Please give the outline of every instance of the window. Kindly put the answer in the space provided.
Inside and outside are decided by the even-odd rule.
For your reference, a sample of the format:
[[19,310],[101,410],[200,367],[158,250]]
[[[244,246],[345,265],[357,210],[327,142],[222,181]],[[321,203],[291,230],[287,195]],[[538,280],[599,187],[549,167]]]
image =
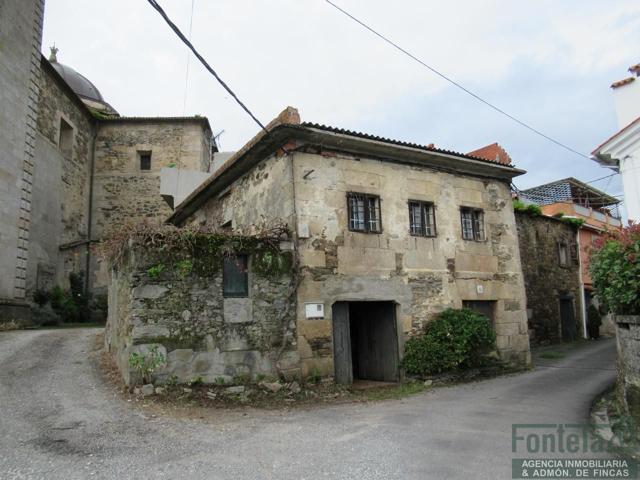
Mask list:
[[381,225],[380,200],[379,196],[356,193],[348,193],[348,206],[349,230],[358,232],[381,233],[382,230]]
[[428,202],[409,200],[409,217],[410,231],[411,235],[429,237],[435,237],[436,235],[434,205]]
[[62,153],[65,157],[71,157],[72,153],[73,141],[73,127],[67,122],[62,118],[60,118],[59,135],[58,147]]
[[560,266],[567,266],[568,264],[568,247],[566,243],[558,243],[558,254],[559,262]]
[[237,255],[230,257],[225,257],[223,260],[223,297],[248,297],[248,257],[245,255]]
[[149,151],[139,151],[138,154],[139,160],[140,170],[144,170],[146,171],[151,170],[151,152]]
[[468,240],[482,241],[485,240],[484,219],[484,214],[482,210],[463,207],[461,207],[461,214],[462,238]]

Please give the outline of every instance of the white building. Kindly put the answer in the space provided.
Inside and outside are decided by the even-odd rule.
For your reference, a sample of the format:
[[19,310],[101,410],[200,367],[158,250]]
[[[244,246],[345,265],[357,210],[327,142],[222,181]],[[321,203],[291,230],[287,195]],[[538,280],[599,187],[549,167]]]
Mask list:
[[612,136],[595,149],[592,153],[593,158],[600,164],[621,173],[624,192],[624,197],[628,218],[637,222],[640,221],[640,77],[640,63],[629,68],[631,76],[612,84],[619,131]]

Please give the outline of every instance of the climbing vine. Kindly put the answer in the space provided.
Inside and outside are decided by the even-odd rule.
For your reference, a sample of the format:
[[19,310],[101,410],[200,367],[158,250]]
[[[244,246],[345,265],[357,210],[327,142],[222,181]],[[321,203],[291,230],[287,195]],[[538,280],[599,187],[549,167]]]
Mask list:
[[[287,225],[280,222],[251,226],[241,231],[228,232],[206,227],[191,226],[180,228],[171,225],[143,222],[126,224],[109,232],[98,248],[99,255],[114,269],[125,268],[132,260],[153,281],[165,281],[169,279],[184,279],[191,275],[209,277],[217,273],[221,266],[223,258],[243,254],[252,256],[252,271],[257,275],[269,278],[288,276],[283,305],[277,312],[276,323],[279,327],[279,338],[273,339],[272,362],[281,376],[285,374],[281,359],[295,338],[295,310],[297,302],[297,290],[301,280],[299,260],[296,250],[286,251],[281,250],[281,242],[290,240],[291,236]],[[171,338],[155,340],[164,345],[169,345],[181,339]],[[193,338],[187,344],[192,345]]]
[[254,225],[244,231],[227,232],[207,227],[190,226],[179,228],[172,225],[139,222],[125,224],[109,232],[98,248],[100,255],[111,267],[118,268],[124,261],[127,255],[134,251],[140,252],[151,266],[148,272],[150,277],[157,278],[165,271],[172,271],[181,278],[192,273],[203,275],[214,273],[220,266],[216,259],[243,254],[253,255],[254,269],[258,275],[280,275],[289,271],[292,266],[291,254],[280,250],[280,243],[291,238],[287,224],[279,223],[258,226]]

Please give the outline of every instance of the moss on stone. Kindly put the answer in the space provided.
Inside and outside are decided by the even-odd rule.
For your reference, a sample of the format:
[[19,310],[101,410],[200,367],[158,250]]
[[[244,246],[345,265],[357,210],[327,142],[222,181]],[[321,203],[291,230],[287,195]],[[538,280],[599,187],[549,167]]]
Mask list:
[[145,339],[145,343],[155,343],[163,345],[168,352],[179,349],[203,350],[205,347],[204,334],[196,334],[188,336],[186,335],[176,336],[160,336],[149,339]]

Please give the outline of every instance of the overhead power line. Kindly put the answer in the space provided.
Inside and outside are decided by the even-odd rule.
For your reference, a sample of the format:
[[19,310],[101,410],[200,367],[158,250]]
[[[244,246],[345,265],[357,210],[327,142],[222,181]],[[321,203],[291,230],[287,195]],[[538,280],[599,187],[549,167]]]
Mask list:
[[579,156],[590,160],[590,157],[553,138],[514,116],[475,93],[454,80],[423,61],[381,33],[371,27],[347,11],[337,5],[330,0],[325,0],[328,4],[396,49],[440,77],[477,100],[494,110],[529,130],[562,148]]
[[583,182],[584,183],[589,184],[597,182],[601,180],[609,178],[619,174],[619,172],[618,172],[592,180]]
[[218,82],[233,98],[238,104],[253,120],[263,130],[267,133],[269,133],[266,128],[250,110],[238,97],[226,83],[222,79],[195,48],[190,41],[173,22],[158,3],[154,0],[148,0],[148,2],[163,18],[169,26],[186,46],[192,51],[195,56],[201,63],[215,78]]

